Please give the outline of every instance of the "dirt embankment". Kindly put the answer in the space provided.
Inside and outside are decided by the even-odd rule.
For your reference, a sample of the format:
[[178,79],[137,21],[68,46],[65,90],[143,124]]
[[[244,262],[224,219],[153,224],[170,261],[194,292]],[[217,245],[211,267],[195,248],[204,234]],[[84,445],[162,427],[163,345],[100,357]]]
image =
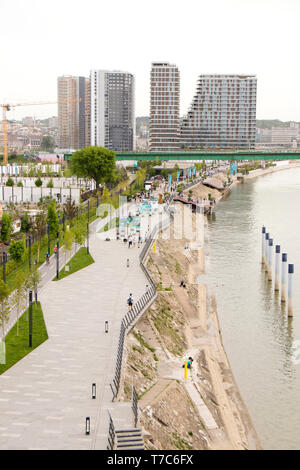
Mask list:
[[[146,449],[252,449],[259,448],[259,443],[247,411],[236,386],[221,340],[214,299],[208,298],[205,285],[197,282],[198,275],[204,271],[204,261],[203,248],[189,240],[164,239],[160,236],[157,242],[157,252],[149,255],[147,266],[158,287],[158,296],[155,302],[128,336],[126,346],[126,364],[123,376],[123,399],[130,399],[132,385],[134,385],[140,398],[139,403],[141,414],[140,420],[144,431]],[[188,372],[188,380],[184,379],[183,363],[190,356],[194,357],[193,369]],[[180,287],[180,280],[184,280],[186,287]]]

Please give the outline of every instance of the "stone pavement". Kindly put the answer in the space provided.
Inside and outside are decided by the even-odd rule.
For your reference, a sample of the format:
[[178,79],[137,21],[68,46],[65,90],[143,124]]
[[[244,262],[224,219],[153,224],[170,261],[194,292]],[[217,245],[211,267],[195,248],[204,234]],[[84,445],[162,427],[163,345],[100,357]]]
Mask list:
[[[147,281],[139,265],[138,256],[141,248],[128,249],[121,241],[101,241],[93,233],[90,238],[90,251],[96,263],[58,282],[48,282],[39,295],[44,313],[49,339],[0,377],[0,449],[105,449],[107,444],[108,418],[107,408],[112,412],[119,426],[129,420],[129,406],[111,402],[112,394],[109,384],[114,374],[115,362],[121,318],[126,314],[129,292],[137,300],[145,292]],[[85,419],[88,415],[91,420],[91,436],[85,436]],[[92,385],[95,381],[97,385],[97,400],[91,399]],[[109,321],[109,333],[105,335],[104,328],[105,321]],[[126,265],[126,259],[130,258],[130,269]]]

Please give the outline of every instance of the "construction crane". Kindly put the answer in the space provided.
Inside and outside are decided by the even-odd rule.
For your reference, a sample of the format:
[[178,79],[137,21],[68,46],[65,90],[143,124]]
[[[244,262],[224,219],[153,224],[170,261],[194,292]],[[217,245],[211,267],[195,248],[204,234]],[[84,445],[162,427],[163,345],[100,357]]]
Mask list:
[[2,112],[3,142],[3,163],[6,164],[8,163],[8,145],[7,122],[7,112],[16,107],[23,106],[47,105],[54,104],[61,104],[70,103],[81,102],[81,98],[76,99],[64,100],[63,100],[48,102],[39,101],[41,102],[24,103],[14,104],[1,104],[0,107],[2,108]]

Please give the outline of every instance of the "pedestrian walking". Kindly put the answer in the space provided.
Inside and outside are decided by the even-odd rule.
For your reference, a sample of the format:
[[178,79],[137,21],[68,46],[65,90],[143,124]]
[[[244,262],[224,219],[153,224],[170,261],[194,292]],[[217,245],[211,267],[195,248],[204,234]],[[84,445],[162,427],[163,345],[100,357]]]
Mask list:
[[131,293],[130,294],[130,295],[127,301],[127,303],[130,311],[131,309],[132,311],[133,305],[133,297]]
[[131,234],[128,238],[128,248],[131,248],[132,246],[132,238]]

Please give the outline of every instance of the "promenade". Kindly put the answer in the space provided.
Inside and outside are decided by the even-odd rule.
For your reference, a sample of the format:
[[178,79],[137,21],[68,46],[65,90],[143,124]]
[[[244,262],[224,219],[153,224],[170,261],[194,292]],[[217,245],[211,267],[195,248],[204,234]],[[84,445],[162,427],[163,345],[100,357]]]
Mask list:
[[[48,333],[49,339],[0,377],[0,449],[105,449],[107,442],[108,420],[107,410],[119,407],[117,412],[127,420],[128,404],[112,404],[112,394],[109,384],[114,373],[117,346],[121,321],[127,309],[127,298],[131,292],[135,301],[145,292],[147,281],[144,274],[140,268],[138,258],[141,248],[128,249],[127,244],[116,240],[108,242],[98,239],[93,231],[90,237],[90,251],[94,259],[95,263],[58,282],[48,282],[42,289],[39,296],[42,306]],[[88,415],[91,420],[91,436],[85,436],[85,419]],[[92,383],[97,383],[97,398],[92,400]],[[105,333],[105,321],[109,321],[109,333]],[[131,266],[127,269],[127,257]]]

